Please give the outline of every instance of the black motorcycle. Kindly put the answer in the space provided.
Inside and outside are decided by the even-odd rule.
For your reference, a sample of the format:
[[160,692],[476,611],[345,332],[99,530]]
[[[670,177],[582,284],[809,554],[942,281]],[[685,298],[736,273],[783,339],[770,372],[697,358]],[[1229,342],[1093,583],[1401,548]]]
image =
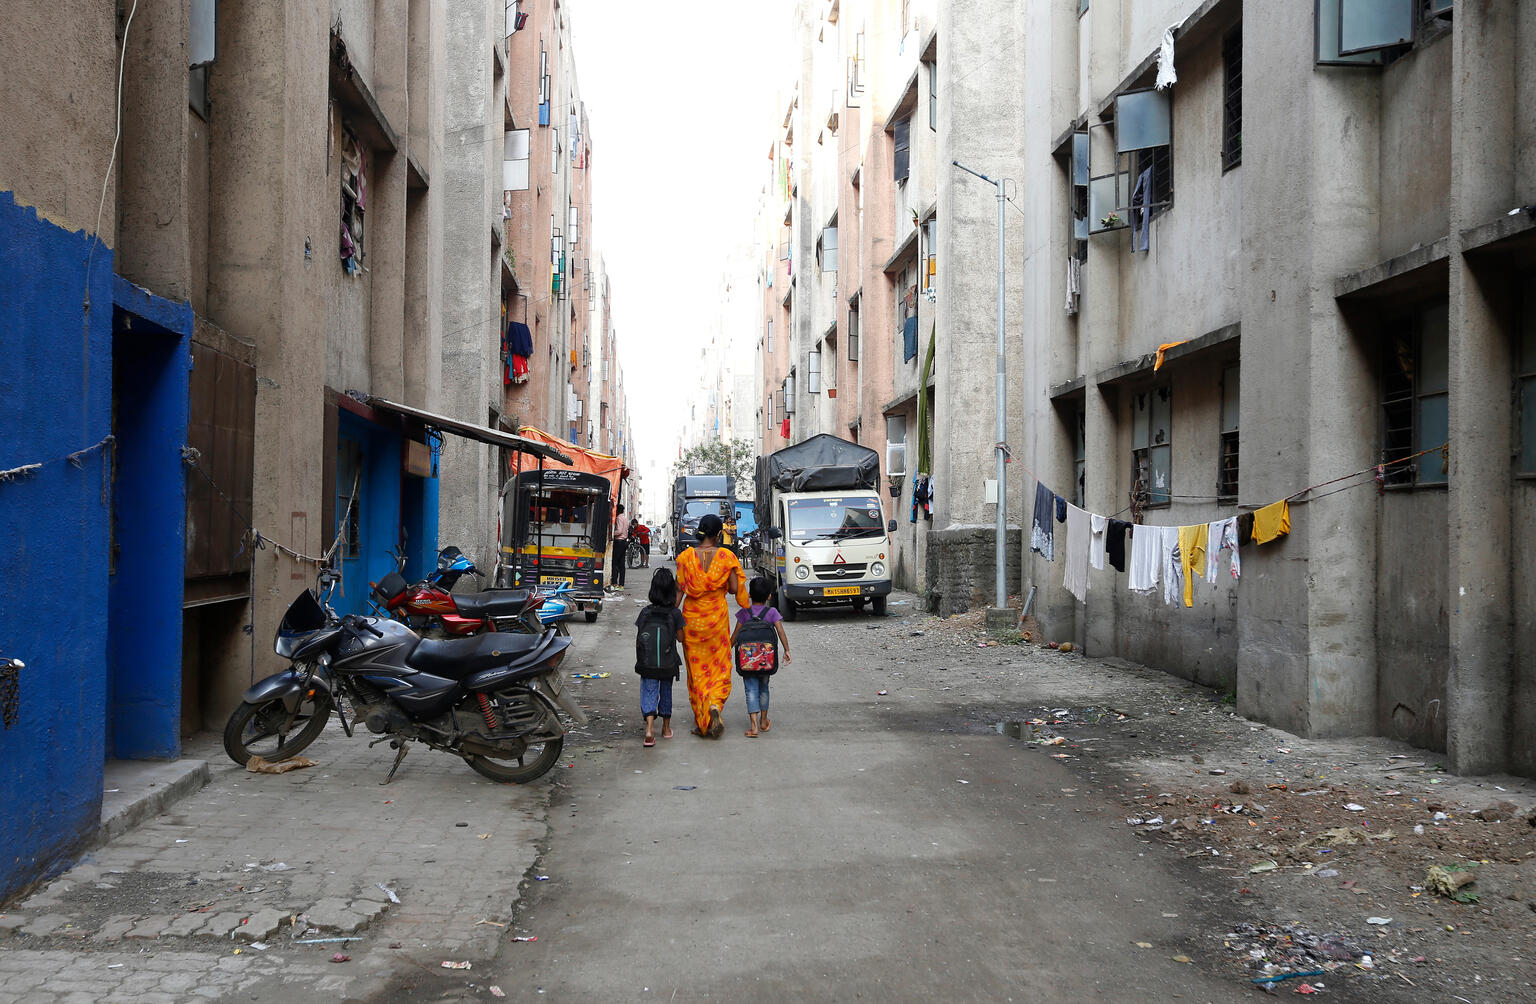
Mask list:
[[558,669],[571,643],[550,628],[536,635],[494,632],[461,639],[425,640],[399,621],[352,614],[338,617],[327,602],[337,580],[332,573],[322,573],[320,586],[304,591],[289,607],[277,631],[273,649],[292,666],[248,688],[223,731],[226,753],[243,766],[256,754],[271,763],[291,758],[310,745],[323,729],[333,709],[349,738],[358,722],[385,741],[398,751],[385,783],[389,783],[414,740],[461,757],[477,772],[497,782],[526,783],[544,774],[560,759],[565,731],[559,712],[579,724],[588,719],[562,689]]

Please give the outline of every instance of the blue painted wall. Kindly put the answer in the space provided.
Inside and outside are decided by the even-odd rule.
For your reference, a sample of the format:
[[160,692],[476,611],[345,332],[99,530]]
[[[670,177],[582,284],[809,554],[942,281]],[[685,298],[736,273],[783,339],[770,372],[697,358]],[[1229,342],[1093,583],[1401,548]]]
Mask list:
[[109,590],[109,664],[110,756],[127,759],[172,758],[180,754],[181,661],[186,499],[180,448],[186,443],[189,401],[191,306],[164,301],[120,278],[116,281],[113,350],[117,452],[113,520],[116,555]]
[[[18,206],[12,193],[0,191],[0,470],[42,461],[43,469],[0,485],[0,656],[23,659],[20,721],[0,735],[0,901],[41,876],[66,864],[77,842],[99,826],[107,713],[108,589],[110,486],[107,452],[95,449],[72,465],[65,456],[100,442],[111,430],[113,253],[81,232],[72,233],[39,218],[32,208]],[[88,254],[91,311],[83,311]]]

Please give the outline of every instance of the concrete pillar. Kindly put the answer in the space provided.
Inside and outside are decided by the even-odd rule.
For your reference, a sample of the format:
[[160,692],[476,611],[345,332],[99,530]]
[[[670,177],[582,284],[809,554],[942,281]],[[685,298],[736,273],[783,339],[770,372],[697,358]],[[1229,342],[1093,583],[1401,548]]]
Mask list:
[[404,395],[404,344],[406,237],[406,157],[403,151],[390,154],[375,151],[372,161],[367,219],[368,265],[371,275],[371,304],[369,314],[369,377],[371,393],[392,400],[400,400]]
[[123,124],[118,175],[121,181],[116,266],[119,274],[171,301],[191,298],[187,141],[188,125],[188,12],[184,4],[143,4],[137,9],[128,37],[127,63],[123,77]]
[[[317,8],[254,4],[221,5],[219,71],[212,75],[214,113],[210,123],[210,169],[226,196],[210,201],[208,319],[225,330],[257,345],[253,522],[259,530],[309,554],[320,554],[330,537],[322,526],[326,349],[324,269],[335,264],[336,198],[326,173],[328,76],[323,44],[328,27],[325,13]],[[256,635],[267,639],[294,594],[312,582],[314,572],[269,548],[258,553],[253,565]],[[248,680],[247,673],[230,673],[215,697],[229,707]],[[265,644],[256,644],[257,675],[265,673],[276,659]],[[306,240],[314,247],[313,261],[305,261]]]
[[1461,231],[1498,217],[1518,200],[1513,188],[1516,142],[1516,4],[1511,1],[1457,6],[1452,77],[1452,173],[1450,223],[1450,480],[1448,506],[1452,603],[1450,622],[1450,667],[1447,683],[1447,748],[1454,770],[1463,774],[1486,774],[1507,769],[1509,757],[1509,708],[1513,646],[1510,452],[1510,406],[1507,396],[1489,389],[1506,386],[1512,363],[1509,319],[1501,316],[1506,290],[1501,275],[1480,273],[1462,253]]

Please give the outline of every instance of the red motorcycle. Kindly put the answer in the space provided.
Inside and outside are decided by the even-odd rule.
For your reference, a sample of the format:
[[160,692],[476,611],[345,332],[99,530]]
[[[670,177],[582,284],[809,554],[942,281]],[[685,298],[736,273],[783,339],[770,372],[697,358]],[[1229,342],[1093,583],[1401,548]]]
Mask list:
[[427,578],[410,584],[402,575],[406,558],[401,552],[390,552],[397,562],[397,569],[370,586],[374,598],[392,618],[406,624],[418,632],[441,632],[455,637],[494,631],[542,634],[545,628],[538,615],[546,597],[536,588],[493,589],[476,593],[455,594],[451,591],[464,574],[483,575],[457,547],[449,546],[439,551],[438,566]]

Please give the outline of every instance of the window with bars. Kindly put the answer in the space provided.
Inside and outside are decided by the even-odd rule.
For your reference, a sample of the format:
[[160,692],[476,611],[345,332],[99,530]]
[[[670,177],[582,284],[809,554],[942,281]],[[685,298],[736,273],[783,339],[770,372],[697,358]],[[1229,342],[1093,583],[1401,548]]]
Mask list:
[[1131,401],[1132,443],[1133,455],[1132,473],[1133,501],[1144,508],[1168,506],[1171,502],[1171,384],[1132,394]]
[[[1148,186],[1143,197],[1151,218],[1156,218],[1172,206],[1173,190],[1171,144],[1137,151],[1133,159],[1132,178],[1140,180],[1145,172]],[[1133,210],[1136,201],[1133,193]]]
[[1525,284],[1522,308],[1520,342],[1516,368],[1516,387],[1518,446],[1516,469],[1519,474],[1536,474],[1536,279]]
[[1222,162],[1224,171],[1236,166],[1241,162],[1242,52],[1242,35],[1240,26],[1231,30],[1223,39],[1223,111]]
[[910,118],[904,118],[897,121],[893,126],[894,148],[894,168],[893,177],[896,182],[901,183],[906,181],[909,177],[910,155]]
[[1442,451],[1419,457],[1413,455],[1426,450],[1437,451],[1448,439],[1448,305],[1441,303],[1411,315],[1389,319],[1381,341],[1382,460],[1386,465],[1385,484],[1405,486],[1445,484],[1448,477],[1448,459]]
[[849,361],[859,361],[860,314],[860,305],[856,302],[849,306],[847,333],[848,355]]
[[1217,490],[1218,501],[1235,502],[1239,492],[1239,425],[1240,403],[1240,368],[1235,363],[1224,368],[1221,381],[1221,402],[1219,436],[1219,460]]

